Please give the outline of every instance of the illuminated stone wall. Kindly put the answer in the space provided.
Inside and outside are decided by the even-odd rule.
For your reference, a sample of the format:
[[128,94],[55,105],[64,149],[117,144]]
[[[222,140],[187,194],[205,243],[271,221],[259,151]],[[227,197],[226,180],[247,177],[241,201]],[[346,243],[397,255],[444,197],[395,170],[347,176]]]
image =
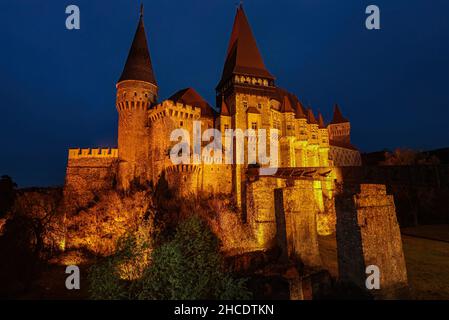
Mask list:
[[97,196],[103,192],[114,188],[116,183],[116,175],[118,163],[118,154],[117,149],[70,149],[66,172],[64,191],[64,198],[66,203],[71,207],[82,207],[86,206]]
[[256,240],[257,246],[261,249],[267,249],[273,247],[276,243],[276,222],[275,205],[274,190],[285,186],[285,181],[281,179],[271,178],[264,178],[248,184],[246,188],[246,221],[250,226]]
[[372,265],[378,266],[380,270],[380,280],[381,294],[388,296],[407,286],[407,274],[400,232],[397,221],[393,196],[386,195],[386,187],[382,185],[363,184],[361,185],[345,185],[340,194],[336,196],[337,225],[337,240],[339,275],[341,280],[351,282],[364,289],[367,276],[365,272],[367,266]]
[[338,167],[347,166],[361,166],[362,162],[360,152],[357,150],[349,149],[331,145],[329,149],[329,158],[332,162],[334,166]]
[[283,252],[283,255],[293,261],[300,261],[306,265],[312,267],[321,267],[321,261],[318,244],[318,238],[316,217],[319,211],[314,192],[313,181],[295,181],[293,186],[277,189],[275,191],[275,202],[277,233],[277,241]]

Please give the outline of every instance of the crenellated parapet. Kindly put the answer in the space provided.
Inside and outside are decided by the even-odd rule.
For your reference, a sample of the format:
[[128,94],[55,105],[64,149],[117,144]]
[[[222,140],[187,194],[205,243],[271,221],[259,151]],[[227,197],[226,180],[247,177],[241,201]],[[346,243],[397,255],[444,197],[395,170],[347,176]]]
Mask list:
[[199,120],[201,117],[201,108],[185,104],[180,103],[176,103],[170,100],[166,100],[149,110],[149,121],[156,121],[163,118],[167,116],[180,119],[184,119]]
[[118,158],[118,149],[114,148],[71,148],[70,150],[69,148],[68,158],[70,159],[93,158]]

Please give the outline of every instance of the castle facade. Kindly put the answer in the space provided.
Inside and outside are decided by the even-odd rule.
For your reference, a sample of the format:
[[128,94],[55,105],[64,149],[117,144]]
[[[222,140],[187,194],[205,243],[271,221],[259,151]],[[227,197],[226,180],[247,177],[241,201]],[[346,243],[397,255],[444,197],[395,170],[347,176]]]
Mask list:
[[[170,158],[170,151],[175,143],[169,139],[172,131],[181,128],[193,133],[195,121],[200,121],[202,129],[215,128],[224,133],[228,129],[279,130],[278,158],[280,167],[311,167],[356,166],[361,164],[360,154],[350,141],[350,123],[342,114],[339,107],[335,105],[333,120],[327,124],[320,113],[316,114],[310,107],[305,107],[297,96],[276,86],[275,77],[267,70],[244,11],[241,5],[236,14],[221,78],[216,88],[216,107],[215,109],[192,88],[181,89],[164,101],[158,102],[158,86],[149,53],[142,12],[123,72],[117,84],[116,105],[118,113],[118,149],[70,149],[67,168],[66,189],[92,191],[113,188],[128,190],[133,183],[157,183],[163,174],[170,187],[182,195],[199,192],[235,194],[240,205],[247,174],[248,165],[242,164],[211,163],[207,161],[191,164],[173,164]],[[234,147],[233,157],[240,157],[242,151]],[[246,138],[244,151],[247,147],[248,138]]]

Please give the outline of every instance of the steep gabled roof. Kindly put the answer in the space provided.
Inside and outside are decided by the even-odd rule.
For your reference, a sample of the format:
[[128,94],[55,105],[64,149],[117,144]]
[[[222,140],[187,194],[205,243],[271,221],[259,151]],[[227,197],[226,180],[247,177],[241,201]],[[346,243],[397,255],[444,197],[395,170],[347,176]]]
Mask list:
[[307,117],[303,106],[301,102],[300,103],[299,99],[296,105],[296,118],[299,119],[307,119]]
[[320,129],[324,129],[326,128],[324,120],[322,115],[320,111],[319,113],[318,120],[318,124]]
[[318,124],[318,123],[315,117],[311,108],[308,108],[307,112],[309,113],[307,115],[308,119],[308,123],[313,124]]
[[202,97],[192,88],[187,88],[180,90],[175,93],[167,99],[176,103],[180,103],[193,106],[193,107],[197,107],[201,108],[201,115],[207,117],[214,117],[214,111],[207,101]]
[[343,116],[338,105],[339,104],[335,104],[334,108],[333,119],[331,122],[331,124],[333,124],[346,123],[350,121],[344,117]]
[[239,74],[265,78],[274,79],[270,72],[266,68],[250,26],[241,4],[237,10],[231,35],[227,51],[226,59],[219,87],[222,82],[227,80],[235,74]]
[[147,40],[143,19],[143,9],[141,9],[140,19],[137,28],[122,74],[118,82],[126,80],[138,80],[147,82],[152,84],[157,85],[156,79],[153,70]]
[[294,113],[294,109],[292,107],[290,100],[287,95],[285,95],[281,106],[281,110],[279,110],[283,113]]

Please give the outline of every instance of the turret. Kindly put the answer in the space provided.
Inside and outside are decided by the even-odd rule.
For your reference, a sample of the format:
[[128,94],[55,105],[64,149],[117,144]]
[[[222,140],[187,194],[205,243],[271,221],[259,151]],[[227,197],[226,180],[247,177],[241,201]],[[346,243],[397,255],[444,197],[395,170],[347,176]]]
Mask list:
[[329,139],[342,145],[346,145],[344,144],[350,145],[350,124],[349,120],[345,118],[342,114],[340,109],[338,105],[334,105],[334,110],[333,119],[330,123],[328,127],[329,131]]
[[117,90],[116,105],[119,116],[118,137],[118,141],[119,157],[120,161],[118,178],[119,188],[127,190],[133,180],[142,183],[146,180],[149,175],[147,171],[148,155],[148,137],[147,112],[151,105],[156,102],[158,89],[152,66],[143,19],[143,8],[142,6],[139,21],[137,28],[128,56],[127,60],[120,78],[116,86]]

